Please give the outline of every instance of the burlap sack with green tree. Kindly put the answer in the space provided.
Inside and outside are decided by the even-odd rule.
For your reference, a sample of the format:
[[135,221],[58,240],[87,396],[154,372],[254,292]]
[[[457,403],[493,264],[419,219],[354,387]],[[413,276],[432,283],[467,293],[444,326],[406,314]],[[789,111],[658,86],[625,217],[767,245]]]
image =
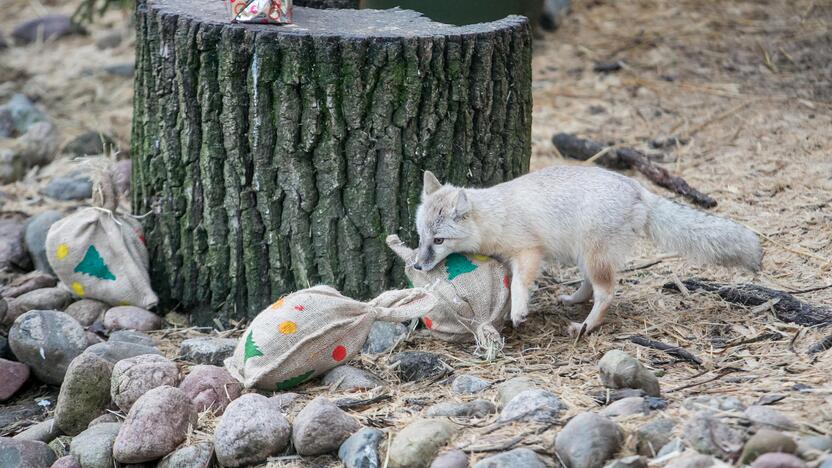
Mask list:
[[413,266],[417,252],[405,246],[397,235],[389,235],[386,244],[405,262],[405,274],[413,285],[430,290],[437,298],[437,305],[421,318],[431,335],[443,340],[455,342],[477,340],[478,352],[488,359],[493,359],[502,347],[503,341],[500,332],[510,312],[510,278],[508,268],[496,259],[487,256],[453,253],[430,271],[416,270]]
[[430,293],[420,288],[389,291],[366,303],[343,296],[334,288],[326,286],[314,286],[291,294],[279,300],[258,314],[241,337],[232,356],[225,360],[225,368],[247,388],[256,388],[264,390],[287,390],[346,362],[361,351],[375,320],[400,322],[420,317],[433,307],[436,301]]
[[151,287],[148,271],[149,260],[140,224],[133,216],[117,212],[119,199],[111,162],[100,162],[86,164],[93,174],[93,206],[82,209],[58,221],[50,227],[46,240],[47,258],[58,278],[78,297],[98,300],[113,305],[132,305],[148,309],[156,305],[159,300]]

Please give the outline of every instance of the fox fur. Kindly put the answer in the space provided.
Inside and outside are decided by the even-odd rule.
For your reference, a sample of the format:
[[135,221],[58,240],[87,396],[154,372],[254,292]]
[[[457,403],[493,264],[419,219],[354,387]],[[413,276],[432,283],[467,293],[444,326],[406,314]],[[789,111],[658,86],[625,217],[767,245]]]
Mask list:
[[662,249],[680,254],[696,263],[760,270],[763,254],[758,238],[751,230],[733,221],[682,205],[653,194],[634,179],[601,168],[577,166],[555,166],[534,172],[486,189],[462,188],[441,184],[431,172],[425,171],[422,199],[416,215],[416,225],[420,240],[415,268],[429,270],[451,253],[479,253],[497,257],[508,263],[512,271],[511,290],[511,317],[515,328],[527,318],[530,290],[541,271],[542,265],[550,262],[577,265],[584,277],[576,293],[559,297],[564,304],[574,304],[593,299],[593,308],[583,324],[571,323],[570,332],[581,334],[590,332],[601,325],[614,294],[615,276],[640,238],[647,238]]

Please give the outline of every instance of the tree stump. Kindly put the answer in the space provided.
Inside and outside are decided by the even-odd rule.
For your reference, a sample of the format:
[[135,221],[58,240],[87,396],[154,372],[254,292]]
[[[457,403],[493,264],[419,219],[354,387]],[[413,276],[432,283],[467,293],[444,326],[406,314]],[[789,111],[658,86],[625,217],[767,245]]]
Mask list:
[[404,277],[383,239],[394,232],[410,243],[417,242],[413,221],[420,194],[423,169],[433,170],[443,180],[470,186],[492,185],[527,172],[530,155],[531,99],[531,37],[526,18],[517,16],[490,23],[461,27],[439,24],[408,10],[322,10],[295,7],[294,26],[229,24],[222,1],[156,0],[136,2],[137,43],[132,144],[133,161],[133,204],[136,214],[153,213],[144,219],[153,283],[162,305],[191,313],[196,324],[250,318],[281,295],[317,284],[326,283],[355,298],[369,298],[386,289],[404,285]]

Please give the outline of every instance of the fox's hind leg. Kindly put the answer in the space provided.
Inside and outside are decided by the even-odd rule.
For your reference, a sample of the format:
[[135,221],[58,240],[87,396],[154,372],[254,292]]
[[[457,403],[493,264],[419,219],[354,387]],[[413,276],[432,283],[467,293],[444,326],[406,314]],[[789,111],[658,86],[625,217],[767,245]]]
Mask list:
[[[572,322],[569,327],[570,334],[576,335],[581,335],[589,333],[596,329],[603,323],[605,315],[611,303],[614,296],[615,269],[610,262],[605,261],[602,257],[596,257],[587,263],[587,271],[591,286],[594,304],[592,310],[582,324]],[[583,288],[584,281],[580,287]]]
[[585,302],[591,298],[593,294],[593,287],[591,281],[584,268],[581,268],[583,275],[583,280],[577,290],[572,295],[560,295],[559,298],[562,303],[566,305],[573,305]]

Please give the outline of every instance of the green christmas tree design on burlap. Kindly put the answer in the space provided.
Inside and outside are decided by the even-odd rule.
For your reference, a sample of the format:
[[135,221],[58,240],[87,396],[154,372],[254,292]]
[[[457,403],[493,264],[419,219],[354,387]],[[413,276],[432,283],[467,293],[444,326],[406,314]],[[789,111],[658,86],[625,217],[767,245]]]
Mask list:
[[256,344],[253,339],[253,331],[248,334],[245,342],[244,353],[244,362],[253,357],[263,356],[263,354]]
[[74,271],[80,273],[104,280],[109,280],[114,281],[117,279],[109,269],[97,250],[93,245],[90,245],[82,261],[75,267]]
[[276,386],[276,390],[281,391],[290,389],[299,385],[306,381],[315,371],[311,370],[310,371],[295,377],[279,382]]
[[478,267],[466,257],[458,253],[452,253],[446,258],[445,263],[449,281],[462,274],[474,271]]

